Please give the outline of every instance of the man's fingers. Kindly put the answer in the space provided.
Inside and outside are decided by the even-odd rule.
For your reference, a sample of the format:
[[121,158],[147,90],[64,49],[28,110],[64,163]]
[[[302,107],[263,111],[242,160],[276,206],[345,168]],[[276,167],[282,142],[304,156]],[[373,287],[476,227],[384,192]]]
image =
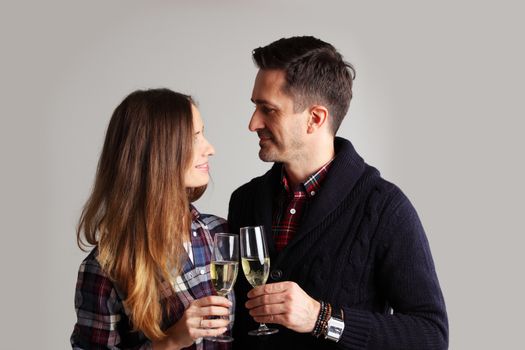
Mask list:
[[248,309],[252,309],[262,305],[275,304],[284,303],[287,299],[288,298],[286,293],[277,293],[275,294],[266,294],[250,299],[245,303],[245,307]]
[[278,283],[273,283],[267,284],[253,288],[248,294],[249,299],[250,298],[254,298],[265,294],[270,294],[281,293],[287,290],[291,286],[291,282],[280,282]]
[[280,304],[275,304],[265,305],[254,308],[249,311],[249,313],[252,317],[259,316],[278,315],[287,313],[289,311],[288,307],[284,304],[282,303],[278,303]]
[[278,324],[282,325],[287,326],[288,322],[286,316],[284,315],[268,315],[264,316],[257,316],[253,318],[255,322],[262,323],[267,323]]

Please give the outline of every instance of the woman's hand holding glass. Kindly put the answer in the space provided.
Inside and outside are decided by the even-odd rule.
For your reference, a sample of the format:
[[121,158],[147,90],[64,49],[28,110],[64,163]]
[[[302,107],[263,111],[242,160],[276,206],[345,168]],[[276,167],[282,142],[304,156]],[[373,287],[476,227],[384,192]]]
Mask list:
[[[226,297],[228,293],[230,293],[235,283],[238,274],[239,254],[239,246],[238,235],[223,233],[219,233],[214,236],[214,244],[210,269],[212,284],[216,292],[219,296]],[[211,337],[206,337],[207,340],[222,342],[230,342],[234,340],[230,335],[222,335]],[[233,319],[233,315],[227,315]]]
[[232,304],[228,299],[218,296],[209,296],[193,301],[185,311],[181,319],[166,331],[168,336],[161,341],[153,342],[153,350],[172,349],[178,349],[191,346],[197,339],[205,337],[211,337],[221,335],[226,331],[230,320],[216,317],[227,316],[230,314],[229,309]]

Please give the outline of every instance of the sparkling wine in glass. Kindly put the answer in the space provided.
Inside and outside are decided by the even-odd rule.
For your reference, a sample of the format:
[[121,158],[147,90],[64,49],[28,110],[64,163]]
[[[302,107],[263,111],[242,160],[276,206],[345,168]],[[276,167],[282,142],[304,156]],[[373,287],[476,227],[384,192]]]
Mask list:
[[[214,244],[210,269],[212,284],[217,294],[217,295],[225,297],[232,289],[235,283],[238,273],[239,247],[238,236],[234,234],[218,233],[214,237]],[[204,339],[220,342],[230,342],[234,340],[231,336],[223,334],[215,337],[207,337]]]
[[[240,229],[241,253],[241,261],[244,274],[249,283],[254,287],[260,286],[266,284],[270,269],[270,260],[266,243],[264,230],[263,226],[249,226]],[[278,332],[279,329],[269,328],[262,322],[257,330],[248,331],[248,334],[257,336],[273,334]]]

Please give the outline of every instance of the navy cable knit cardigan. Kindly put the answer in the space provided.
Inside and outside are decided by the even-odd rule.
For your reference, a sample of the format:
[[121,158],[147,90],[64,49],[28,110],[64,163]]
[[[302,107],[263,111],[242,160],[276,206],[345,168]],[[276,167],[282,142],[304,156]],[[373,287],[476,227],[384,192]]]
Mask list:
[[415,209],[399,188],[381,178],[378,171],[365,163],[347,139],[335,138],[336,156],[322,187],[305,210],[301,225],[293,239],[280,253],[276,252],[271,232],[272,209],[279,185],[282,164],[276,164],[265,174],[240,187],[231,196],[228,218],[232,232],[237,232],[240,227],[250,225],[265,225],[271,258],[271,273],[268,282],[295,281],[313,298],[326,301],[344,310],[345,329],[338,344],[309,334],[300,334],[281,327],[279,333],[264,337],[247,336],[247,331],[257,327],[244,306],[250,286],[241,273],[235,288],[237,303],[234,330],[234,349],[382,349],[448,349],[448,324],[444,301],[439,285],[427,239]]

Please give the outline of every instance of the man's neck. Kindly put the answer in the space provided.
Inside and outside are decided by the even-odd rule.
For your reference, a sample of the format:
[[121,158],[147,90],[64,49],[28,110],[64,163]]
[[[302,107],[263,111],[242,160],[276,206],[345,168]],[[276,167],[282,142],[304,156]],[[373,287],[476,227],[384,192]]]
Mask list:
[[325,144],[314,147],[300,159],[283,164],[289,183],[290,181],[291,188],[296,188],[299,184],[304,183],[309,176],[313,174],[332,159],[334,158],[335,154],[333,138],[330,142],[326,142]]

